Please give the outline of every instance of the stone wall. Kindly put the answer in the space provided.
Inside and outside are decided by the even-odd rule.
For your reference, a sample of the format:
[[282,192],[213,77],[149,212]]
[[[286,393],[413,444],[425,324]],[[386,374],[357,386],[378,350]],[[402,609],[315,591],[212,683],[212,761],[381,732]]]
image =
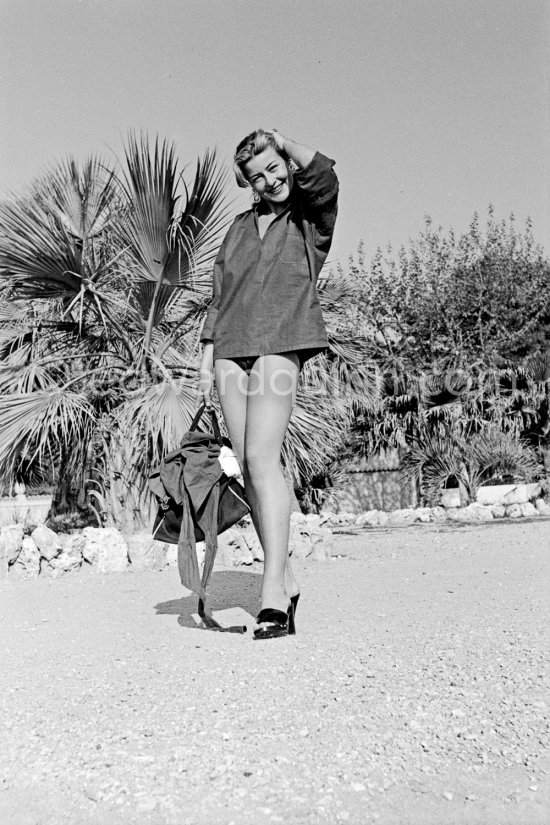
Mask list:
[[[27,534],[22,524],[13,524],[0,528],[0,578],[9,579],[43,577],[54,578],[83,571],[102,573],[115,573],[134,570],[149,570],[158,571],[177,564],[177,546],[154,540],[149,532],[125,536],[116,529],[88,527],[70,534],[58,534],[42,523]],[[319,515],[304,516],[300,513],[292,513],[289,552],[296,558],[321,561],[330,558],[332,531]],[[263,551],[255,531],[249,519],[245,519],[240,525],[224,532],[218,538],[217,566],[229,567],[255,564],[263,561]],[[197,549],[199,565],[204,558],[204,543],[198,542]]]

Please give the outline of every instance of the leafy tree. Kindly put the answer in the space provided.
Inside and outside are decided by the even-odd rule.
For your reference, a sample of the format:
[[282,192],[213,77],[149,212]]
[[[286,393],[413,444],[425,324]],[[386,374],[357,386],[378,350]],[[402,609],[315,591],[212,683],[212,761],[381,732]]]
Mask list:
[[[368,339],[365,355],[376,366],[380,400],[376,412],[364,411],[356,417],[347,451],[349,457],[374,453],[389,446],[411,453],[407,461],[420,483],[423,474],[441,481],[454,474],[441,471],[447,457],[465,470],[464,455],[469,456],[472,473],[478,458],[459,444],[484,441],[494,449],[500,433],[518,460],[517,473],[525,475],[524,455],[535,448],[548,463],[548,351],[550,336],[550,266],[541,249],[534,241],[529,223],[520,234],[513,219],[497,223],[490,209],[485,234],[480,231],[477,215],[463,236],[434,229],[429,219],[419,238],[397,254],[378,252],[368,267],[362,248],[350,262],[350,276],[359,285],[360,301],[349,311],[353,321]],[[424,484],[425,491],[433,499],[433,486]]]
[[355,315],[370,339],[369,353],[380,366],[419,374],[423,371],[503,367],[517,365],[535,350],[543,350],[550,345],[550,265],[540,246],[535,243],[529,222],[522,232],[517,231],[514,220],[497,222],[490,208],[485,234],[480,231],[478,217],[474,216],[468,231],[460,236],[434,228],[429,218],[419,237],[395,256],[390,251],[385,256],[380,249],[368,267],[363,250],[350,262],[350,276],[360,282],[362,297]]

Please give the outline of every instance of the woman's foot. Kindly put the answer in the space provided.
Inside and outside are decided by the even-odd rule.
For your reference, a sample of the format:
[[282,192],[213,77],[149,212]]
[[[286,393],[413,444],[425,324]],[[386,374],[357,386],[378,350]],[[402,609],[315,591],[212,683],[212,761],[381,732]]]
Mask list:
[[261,608],[256,620],[258,625],[254,633],[254,639],[268,639],[288,635],[290,610],[293,610],[291,601],[283,585],[278,582],[272,582],[264,578],[261,597]]
[[278,584],[271,584],[264,580],[262,588],[260,608],[260,612],[267,609],[276,610],[282,612],[287,613],[290,602],[290,597],[287,593],[285,587]]
[[287,612],[267,608],[260,611],[257,618],[258,626],[254,632],[254,640],[260,640],[281,637],[295,634],[294,616],[292,604],[290,604],[288,608]]

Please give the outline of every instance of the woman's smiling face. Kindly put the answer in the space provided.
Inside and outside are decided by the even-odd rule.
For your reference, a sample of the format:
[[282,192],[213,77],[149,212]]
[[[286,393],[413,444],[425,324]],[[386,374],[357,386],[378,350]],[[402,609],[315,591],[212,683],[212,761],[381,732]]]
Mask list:
[[244,164],[243,170],[252,188],[271,208],[284,206],[289,199],[293,184],[293,175],[284,158],[272,147],[268,147]]

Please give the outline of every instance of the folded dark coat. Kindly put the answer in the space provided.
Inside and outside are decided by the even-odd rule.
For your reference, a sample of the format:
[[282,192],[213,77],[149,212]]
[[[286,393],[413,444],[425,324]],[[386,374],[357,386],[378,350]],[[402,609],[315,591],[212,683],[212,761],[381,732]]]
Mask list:
[[[150,473],[149,482],[150,488],[163,504],[170,499],[183,507],[182,527],[178,544],[178,566],[182,584],[199,595],[200,599],[206,602],[206,589],[212,570],[217,549],[217,519],[222,468],[218,459],[221,448],[212,434],[194,431],[187,433],[180,447],[166,456]],[[202,577],[199,570],[196,549],[194,522],[199,525],[205,536],[205,559]]]

